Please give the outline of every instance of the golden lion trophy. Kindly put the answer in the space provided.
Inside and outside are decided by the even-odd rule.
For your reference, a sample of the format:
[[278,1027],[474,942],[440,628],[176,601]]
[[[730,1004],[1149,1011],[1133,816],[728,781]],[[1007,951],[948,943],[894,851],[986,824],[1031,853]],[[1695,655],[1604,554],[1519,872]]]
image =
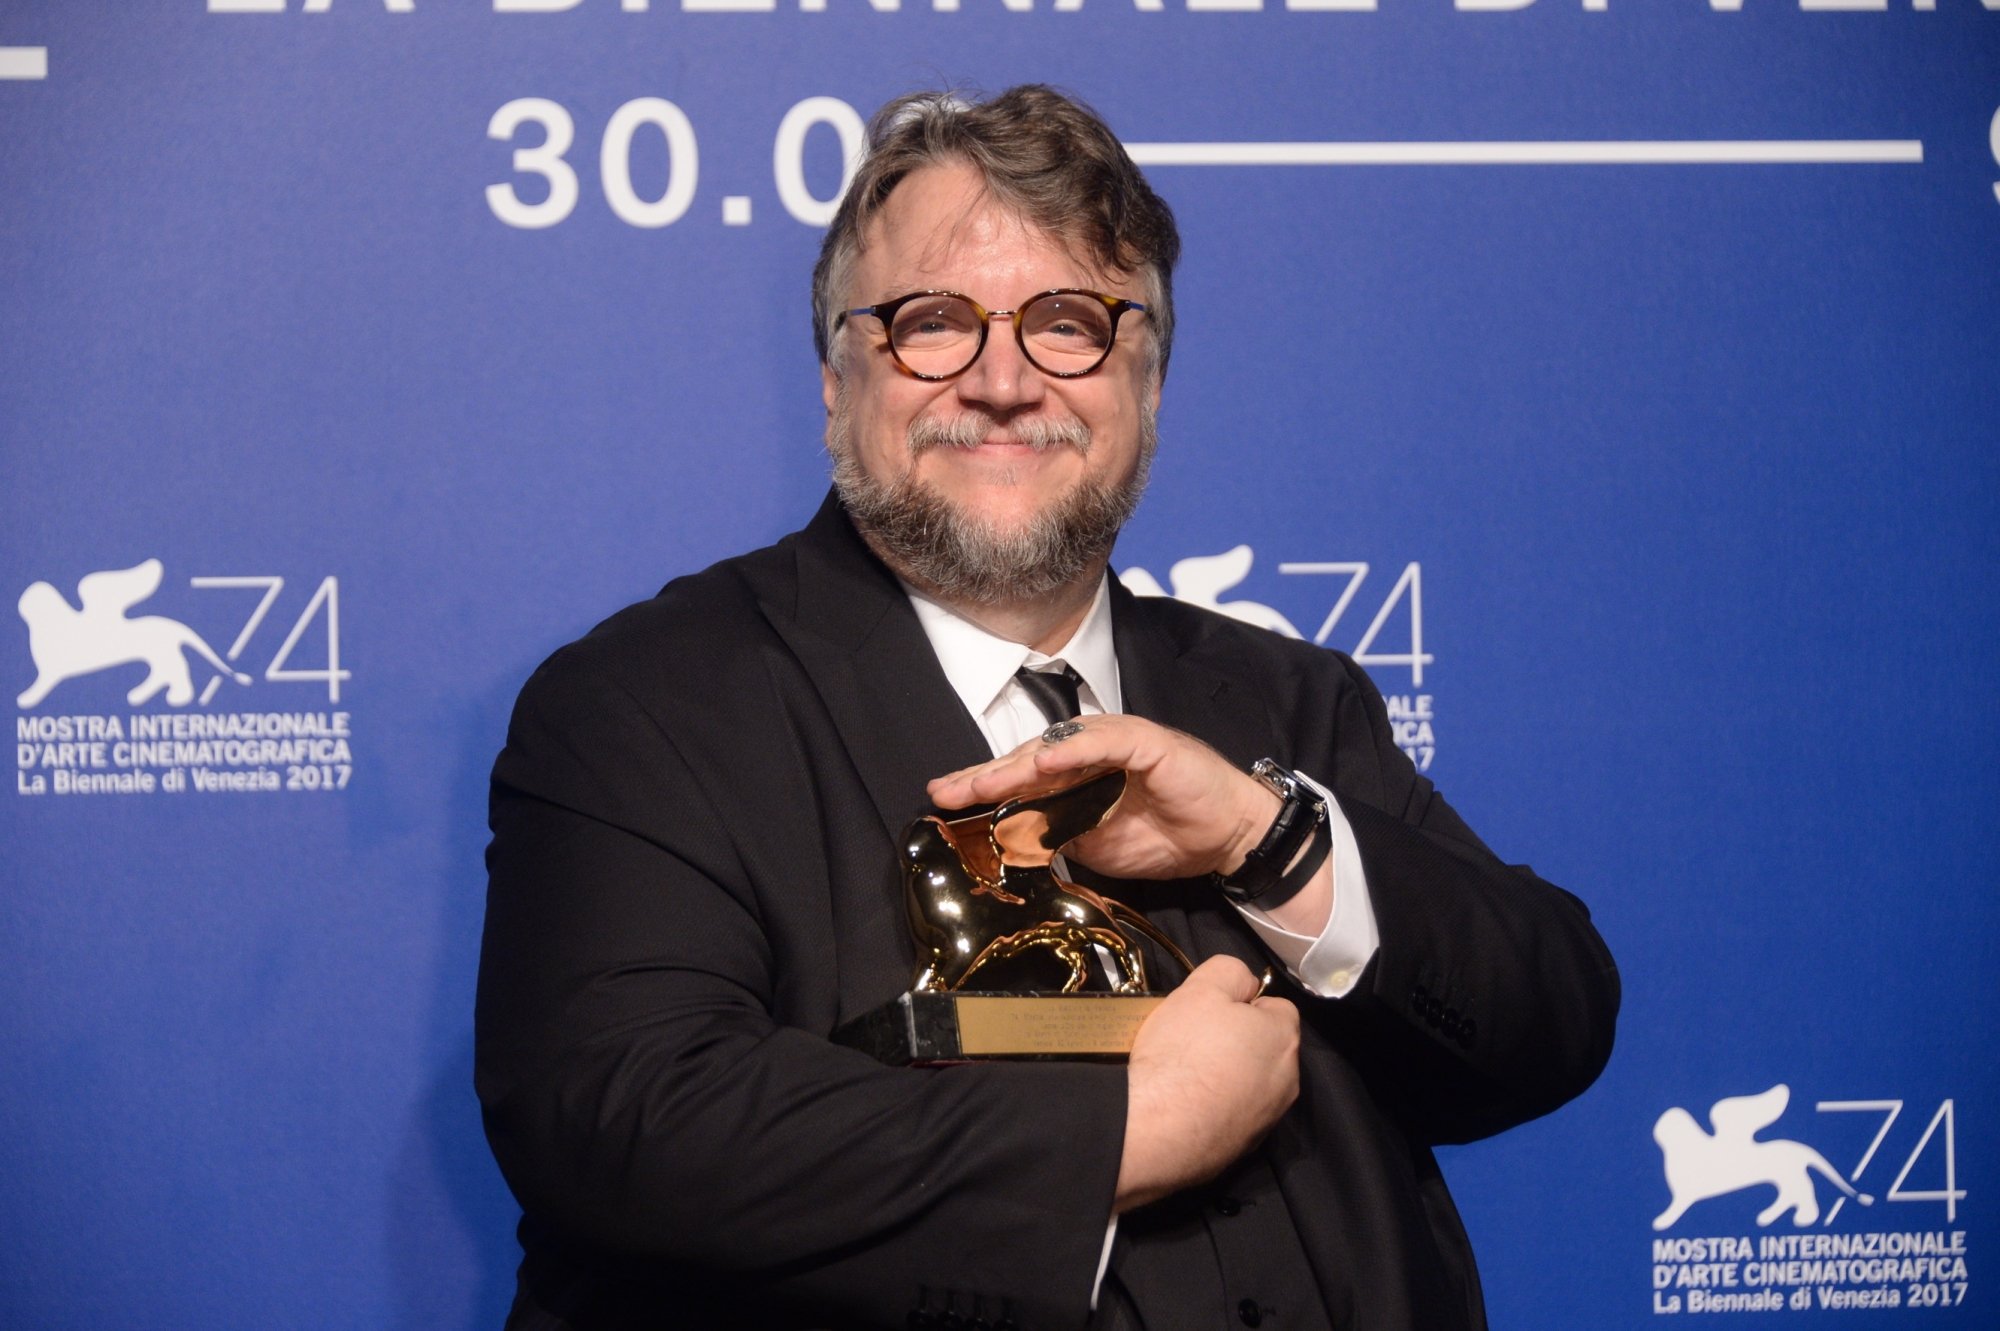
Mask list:
[[1153,942],[1185,971],[1192,968],[1184,954],[1136,910],[1062,876],[1055,857],[1064,845],[1099,825],[1124,792],[1125,772],[1113,769],[1066,788],[1014,798],[985,813],[953,820],[928,815],[910,824],[900,854],[910,926],[919,951],[919,970],[908,993],[836,1030],[833,1038],[893,1064],[927,1064],[991,1058],[1121,1059],[1128,1054],[1138,1027],[1161,999],[1151,986],[1140,936]]

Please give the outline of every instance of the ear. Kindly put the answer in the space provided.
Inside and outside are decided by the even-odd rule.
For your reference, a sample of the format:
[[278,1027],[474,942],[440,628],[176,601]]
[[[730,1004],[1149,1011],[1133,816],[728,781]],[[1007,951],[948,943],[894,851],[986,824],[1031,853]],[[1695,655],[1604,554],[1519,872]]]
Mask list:
[[823,401],[829,417],[834,409],[839,383],[839,377],[829,361],[821,363]]

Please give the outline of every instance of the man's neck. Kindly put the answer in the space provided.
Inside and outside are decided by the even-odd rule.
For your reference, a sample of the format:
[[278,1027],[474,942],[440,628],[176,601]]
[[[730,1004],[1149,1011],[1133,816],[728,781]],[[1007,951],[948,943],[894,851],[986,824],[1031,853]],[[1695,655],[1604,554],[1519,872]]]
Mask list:
[[946,594],[941,590],[907,578],[924,595],[991,634],[1024,645],[1044,654],[1052,654],[1071,640],[1089,612],[1106,569],[1101,564],[1084,577],[1042,597],[1031,600],[996,603],[970,603]]

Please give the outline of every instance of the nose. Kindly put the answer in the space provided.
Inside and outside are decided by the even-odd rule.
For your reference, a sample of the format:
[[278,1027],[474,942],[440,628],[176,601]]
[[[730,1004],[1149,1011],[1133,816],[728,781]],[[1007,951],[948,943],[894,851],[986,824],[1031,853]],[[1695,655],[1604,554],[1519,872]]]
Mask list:
[[973,365],[953,381],[957,395],[965,405],[983,407],[999,416],[1039,406],[1046,394],[1047,380],[1026,358],[1017,340],[1011,319],[1003,316],[992,319],[984,348]]

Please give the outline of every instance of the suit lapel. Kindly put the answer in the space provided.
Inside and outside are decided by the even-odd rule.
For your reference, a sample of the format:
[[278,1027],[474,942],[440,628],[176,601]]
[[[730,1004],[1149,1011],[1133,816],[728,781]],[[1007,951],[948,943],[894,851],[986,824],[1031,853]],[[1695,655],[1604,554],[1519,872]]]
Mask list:
[[[766,595],[765,615],[804,669],[879,822],[880,867],[832,885],[841,1018],[851,1017],[908,987],[915,958],[895,849],[909,823],[931,809],[924,791],[929,779],[990,757],[987,742],[947,679],[901,587],[863,544],[832,496],[796,540],[796,600]],[[842,781],[844,775],[830,767],[812,774],[817,782]],[[875,836],[863,829],[860,856],[870,860]],[[838,755],[828,755],[822,766],[839,763]]]
[[798,542],[798,602],[791,616],[773,614],[773,624],[808,668],[889,836],[896,839],[913,818],[931,809],[923,791],[929,779],[992,756],[983,735],[949,683],[901,587],[859,539],[835,498],[829,497]]
[[1115,580],[1112,586],[1113,624],[1125,710],[1199,737],[1245,767],[1272,745],[1266,708],[1247,686],[1207,666],[1189,644],[1178,639],[1163,616],[1156,615]]

